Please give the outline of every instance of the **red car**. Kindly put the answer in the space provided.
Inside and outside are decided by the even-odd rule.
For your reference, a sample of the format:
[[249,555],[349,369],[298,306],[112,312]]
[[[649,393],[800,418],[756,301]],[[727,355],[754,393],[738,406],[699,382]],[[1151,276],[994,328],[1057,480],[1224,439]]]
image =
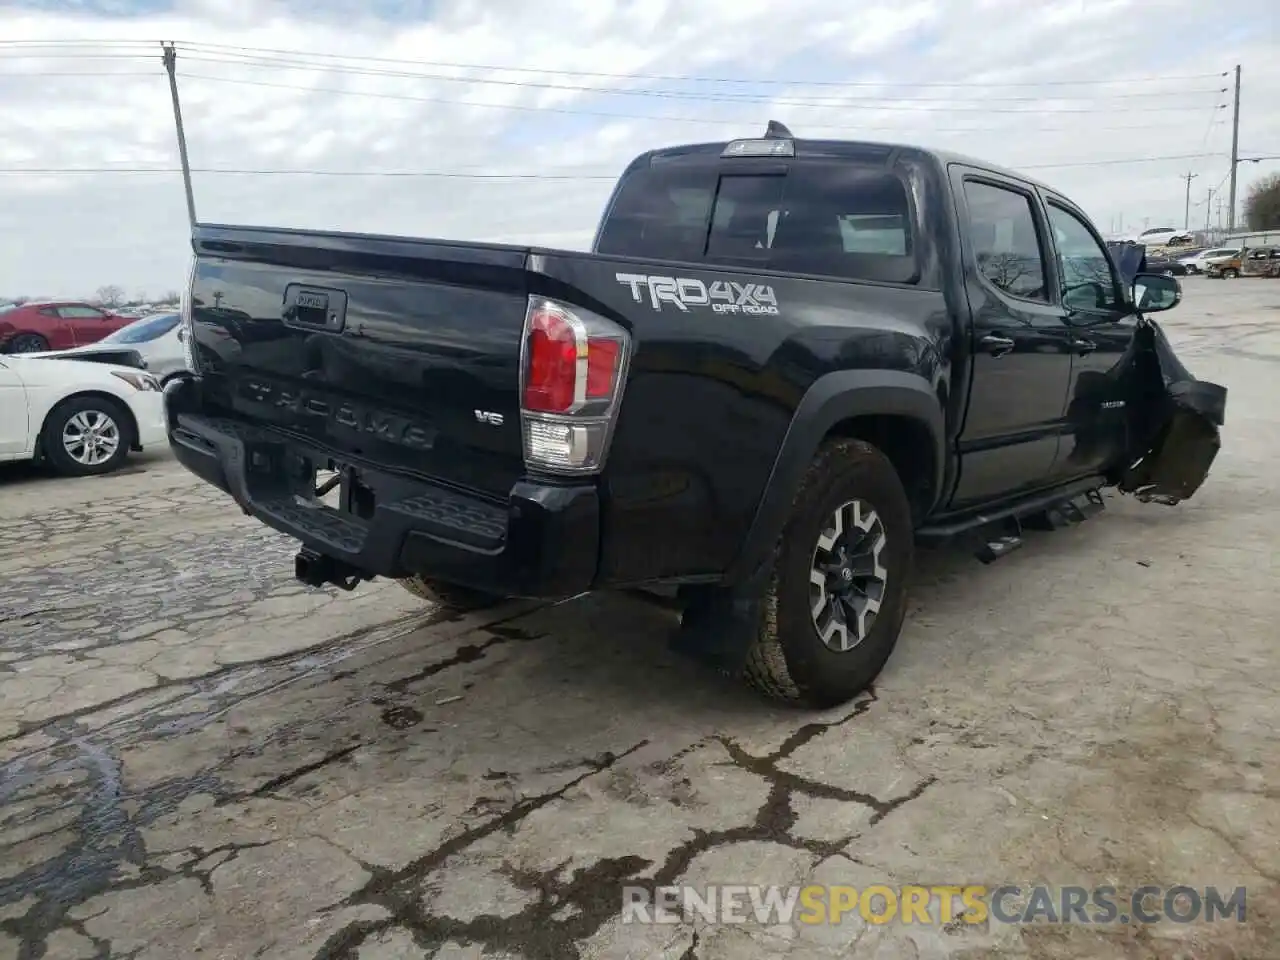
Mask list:
[[45,301],[27,303],[0,310],[0,353],[26,353],[63,349],[95,343],[107,335],[128,324],[131,320],[82,302],[70,301],[55,302]]

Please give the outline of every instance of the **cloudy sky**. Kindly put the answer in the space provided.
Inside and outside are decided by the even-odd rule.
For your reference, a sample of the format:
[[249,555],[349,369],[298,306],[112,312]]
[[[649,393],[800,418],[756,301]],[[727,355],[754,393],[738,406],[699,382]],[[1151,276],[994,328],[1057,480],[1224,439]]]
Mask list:
[[[613,178],[633,154],[655,146],[756,134],[774,117],[802,136],[902,141],[955,149],[1034,173],[1081,202],[1104,232],[1183,223],[1184,174],[1193,172],[1191,222],[1204,225],[1207,190],[1224,189],[1230,146],[1230,70],[1242,64],[1241,154],[1280,156],[1279,25],[1269,2],[1217,4],[1193,0],[739,0],[312,0],[7,0],[0,13],[0,295],[88,296],[105,283],[154,296],[180,285],[189,253],[187,218],[160,41],[173,40],[199,220],[510,241],[576,248],[587,246]],[[1242,166],[1242,184],[1280,167],[1271,160]]]

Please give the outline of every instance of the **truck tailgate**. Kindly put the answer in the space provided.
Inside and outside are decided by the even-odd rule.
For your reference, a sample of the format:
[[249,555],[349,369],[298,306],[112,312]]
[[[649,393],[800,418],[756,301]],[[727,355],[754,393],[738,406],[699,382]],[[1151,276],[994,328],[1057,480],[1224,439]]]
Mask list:
[[293,433],[354,463],[368,461],[503,498],[524,472],[519,407],[521,345],[527,302],[524,249],[495,245],[446,243],[374,236],[202,225],[194,230],[195,261],[191,285],[192,348],[210,406]]

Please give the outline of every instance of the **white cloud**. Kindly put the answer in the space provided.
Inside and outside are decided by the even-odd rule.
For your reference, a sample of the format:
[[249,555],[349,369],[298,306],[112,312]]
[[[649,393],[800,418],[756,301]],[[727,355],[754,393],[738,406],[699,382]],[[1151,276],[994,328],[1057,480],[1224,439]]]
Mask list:
[[[469,0],[295,3],[260,0],[181,0],[164,12],[128,14],[132,4],[116,0],[109,16],[101,0],[70,12],[8,7],[0,15],[0,169],[117,168],[113,173],[0,173],[0,294],[86,295],[107,282],[155,293],[179,285],[190,249],[180,175],[122,171],[178,165],[168,88],[154,40],[178,39],[180,88],[193,167],[222,169],[537,174],[595,179],[468,179],[463,177],[194,174],[199,219],[583,247],[589,242],[613,178],[634,154],[650,147],[756,133],[772,117],[802,136],[903,141],[945,147],[1034,173],[1086,206],[1104,232],[1118,221],[1183,223],[1183,174],[1192,170],[1193,223],[1204,223],[1204,193],[1224,179],[1230,132],[1226,71],[1243,64],[1242,154],[1280,154],[1280,108],[1265,91],[1280,85],[1274,12],[1265,3],[1233,7],[1230,17],[1201,0],[1048,0],[1039,4],[998,0],[794,0],[784,7],[769,0],[544,0],[540,4]],[[1044,167],[1082,161],[1208,154],[1214,156],[1126,165]],[[1242,187],[1280,163],[1242,166]],[[667,78],[691,75],[757,82],[683,82]],[[1126,83],[1125,78],[1206,76],[1202,78]],[[80,45],[23,45],[71,39]]]

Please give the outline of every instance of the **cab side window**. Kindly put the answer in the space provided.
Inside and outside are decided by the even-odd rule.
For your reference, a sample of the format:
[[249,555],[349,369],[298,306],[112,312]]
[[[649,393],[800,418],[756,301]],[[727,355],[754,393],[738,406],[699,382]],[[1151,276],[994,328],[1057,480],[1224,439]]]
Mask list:
[[1047,303],[1049,299],[1040,242],[1030,198],[1024,194],[978,181],[966,181],[964,185],[965,198],[969,213],[969,229],[978,268],[987,281],[1010,297]]
[[1074,214],[1050,201],[1048,205],[1049,224],[1053,233],[1062,285],[1063,304],[1068,310],[1090,312],[1112,312],[1121,308],[1124,302],[1108,253],[1085,223]]

